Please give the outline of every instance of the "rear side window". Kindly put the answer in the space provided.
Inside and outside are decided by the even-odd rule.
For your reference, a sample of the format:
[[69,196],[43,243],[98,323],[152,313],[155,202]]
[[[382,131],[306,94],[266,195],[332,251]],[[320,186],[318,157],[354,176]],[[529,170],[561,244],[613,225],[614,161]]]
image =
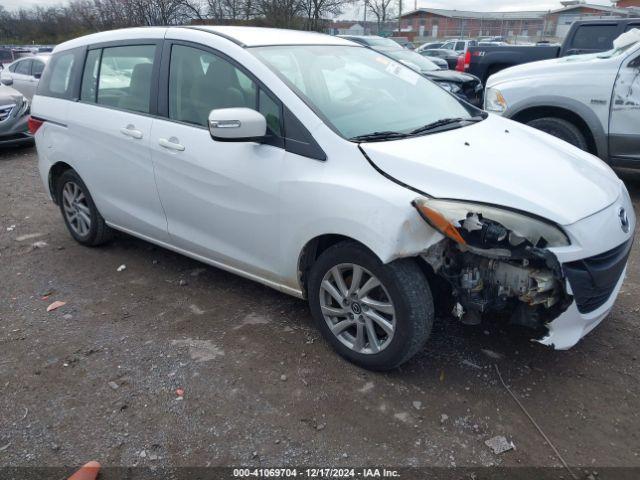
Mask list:
[[618,29],[618,25],[581,25],[576,32],[571,47],[573,49],[582,50],[605,51],[611,49],[613,46],[613,40],[617,35]]
[[150,98],[152,79],[153,65],[156,47],[155,45],[135,45],[131,46],[113,47],[103,49],[98,71],[97,94],[97,103],[143,113],[150,113]]
[[465,43],[463,42],[457,42],[455,48],[455,50],[464,50],[465,48]]
[[84,54],[84,48],[78,48],[67,50],[53,55],[45,67],[41,79],[38,84],[37,91],[38,95],[70,99],[77,98],[78,79],[82,58]]
[[14,72],[18,74],[29,75],[31,74],[31,67],[32,61],[30,60],[24,60],[17,63]]

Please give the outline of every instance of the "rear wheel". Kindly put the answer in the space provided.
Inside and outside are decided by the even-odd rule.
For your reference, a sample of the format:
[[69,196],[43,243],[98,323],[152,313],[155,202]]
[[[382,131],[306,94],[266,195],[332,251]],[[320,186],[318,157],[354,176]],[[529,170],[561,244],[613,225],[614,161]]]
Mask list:
[[527,125],[554,136],[571,144],[583,150],[588,151],[588,145],[585,136],[575,124],[563,119],[555,117],[545,117],[543,118],[535,119],[528,122]]
[[113,235],[113,230],[107,226],[104,219],[98,211],[88,189],[78,174],[73,170],[67,170],[61,176],[57,183],[57,197],[59,206],[67,228],[74,239],[81,244],[89,246],[97,246],[110,240]]
[[387,370],[395,368],[408,360],[422,348],[430,334],[434,315],[433,301],[426,278],[414,260],[408,259],[397,260],[386,265],[364,247],[353,242],[342,242],[327,249],[318,259],[311,269],[308,294],[311,311],[322,334],[339,354],[357,365],[374,370]]

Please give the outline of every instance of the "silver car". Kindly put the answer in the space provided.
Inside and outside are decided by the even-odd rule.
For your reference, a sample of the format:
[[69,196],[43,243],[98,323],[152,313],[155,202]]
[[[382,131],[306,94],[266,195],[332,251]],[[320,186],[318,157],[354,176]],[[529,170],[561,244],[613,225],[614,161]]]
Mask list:
[[0,85],[0,146],[14,145],[33,141],[33,137],[28,133],[28,123],[30,102],[19,92],[12,88],[5,85]]
[[49,59],[50,55],[45,53],[18,59],[0,72],[0,80],[2,84],[13,87],[25,96],[28,100],[32,99],[45,66]]

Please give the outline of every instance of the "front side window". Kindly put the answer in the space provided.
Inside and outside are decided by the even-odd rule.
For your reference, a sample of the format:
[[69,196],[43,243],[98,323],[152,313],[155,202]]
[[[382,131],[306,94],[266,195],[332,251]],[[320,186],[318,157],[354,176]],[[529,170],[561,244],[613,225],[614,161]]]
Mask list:
[[149,113],[153,65],[156,47],[152,45],[134,45],[132,46],[112,47],[103,49],[100,63],[97,93],[97,103],[143,113]]
[[45,65],[42,61],[34,60],[32,65],[32,69],[31,74],[36,77],[41,76],[44,69]]
[[281,104],[274,99],[241,70],[228,61],[210,52],[197,48],[181,45],[172,46],[169,74],[169,119],[206,127],[211,110],[216,109],[243,107],[257,110],[265,116],[270,133],[281,137]]
[[274,46],[253,48],[249,50],[269,67],[331,126],[346,139],[378,132],[394,132],[407,133],[439,120],[454,118],[471,118],[471,112],[454,97],[413,70],[371,49],[353,46]]

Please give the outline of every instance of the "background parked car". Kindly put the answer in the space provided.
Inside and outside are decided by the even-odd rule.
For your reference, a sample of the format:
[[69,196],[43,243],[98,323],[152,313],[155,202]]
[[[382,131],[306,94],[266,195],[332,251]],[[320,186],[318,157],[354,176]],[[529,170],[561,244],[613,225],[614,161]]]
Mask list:
[[427,58],[416,52],[394,46],[395,42],[381,37],[372,37],[384,41],[375,40],[371,41],[371,37],[351,36],[342,36],[342,37],[368,47],[392,58],[412,68],[460,98],[477,106],[482,104],[483,85],[477,77],[464,73],[441,69]]
[[422,49],[419,53],[424,56],[428,57],[429,59],[438,58],[442,60],[446,61],[449,69],[455,69],[460,55],[453,50],[443,49]]
[[49,54],[41,54],[30,57],[20,58],[11,64],[0,73],[0,82],[6,86],[10,86],[22,93],[27,99],[31,100],[33,96],[45,66],[49,59]]
[[[389,38],[385,38],[376,36],[338,35],[342,38],[344,38],[374,49],[378,51],[405,51],[415,55],[415,51],[403,47],[396,41]],[[445,70],[449,69],[448,63],[444,60],[434,57],[425,57],[441,69]],[[425,65],[414,57],[414,63],[418,63],[422,65],[421,70],[429,71],[433,70],[432,66]],[[406,61],[407,56],[403,57]]]
[[456,40],[451,40],[444,43],[440,48],[444,49],[453,50],[460,54],[465,54],[468,48],[478,46],[478,40],[464,39],[458,39]]
[[532,126],[564,140],[577,147],[595,154],[605,161],[616,165],[634,167],[640,167],[640,59],[640,29],[625,33],[616,43],[617,48],[604,53],[572,56],[527,64],[507,69],[490,77],[487,86],[485,105],[487,110]]
[[10,87],[4,85],[0,85],[0,146],[13,145],[33,141],[32,137],[28,132],[29,102],[21,93]]
[[421,45],[414,50],[419,53],[427,49],[437,49],[441,48],[444,43],[445,42],[430,42]]

